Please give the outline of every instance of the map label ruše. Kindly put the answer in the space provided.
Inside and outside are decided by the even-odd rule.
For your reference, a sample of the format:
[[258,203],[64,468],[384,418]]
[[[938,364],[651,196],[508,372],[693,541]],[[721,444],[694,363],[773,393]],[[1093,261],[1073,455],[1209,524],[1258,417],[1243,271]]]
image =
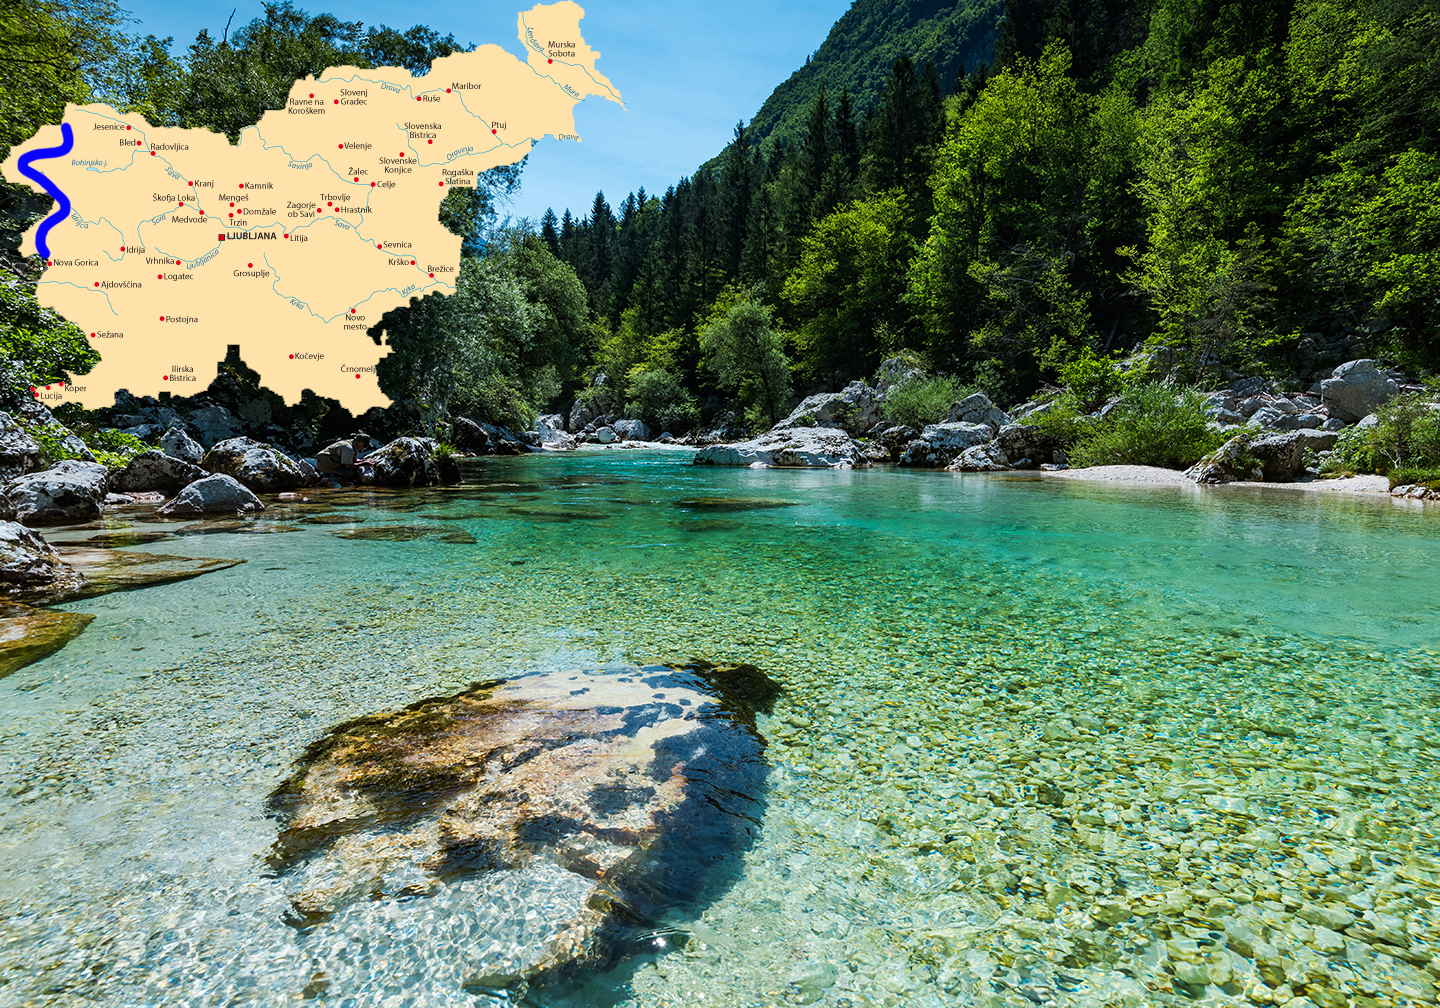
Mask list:
[[[209,385],[229,345],[237,343],[266,386],[294,404],[305,389],[337,400],[354,414],[387,402],[376,381],[376,362],[386,353],[367,333],[385,312],[427,293],[454,293],[462,241],[438,222],[438,205],[452,187],[472,185],[479,172],[521,160],[544,135],[577,142],[573,106],[589,94],[621,102],[620,95],[594,67],[599,55],[580,37],[581,6],[567,0],[537,6],[517,16],[524,62],[494,44],[437,59],[421,78],[402,68],[333,67],[293,85],[283,108],[268,111],[232,145],[223,134],[197,129],[159,128],[103,104],[65,107],[74,146],[64,155],[32,159],[31,165],[69,198],[73,209],[45,234],[49,255],[37,299],[83,329],[103,358],[79,384],[36,390],[48,406],[70,401],[103,408],[122,387],[137,395],[192,394]],[[56,123],[14,148],[0,169],[8,181],[44,190],[18,169],[26,152],[60,146],[62,127]],[[24,236],[21,254],[36,254],[39,223]]]

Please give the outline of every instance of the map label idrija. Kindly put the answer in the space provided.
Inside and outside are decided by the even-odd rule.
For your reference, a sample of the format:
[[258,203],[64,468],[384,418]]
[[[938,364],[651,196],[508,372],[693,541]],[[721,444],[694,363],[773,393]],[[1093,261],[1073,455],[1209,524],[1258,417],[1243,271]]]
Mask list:
[[462,241],[438,222],[438,204],[453,186],[473,187],[481,172],[521,160],[544,137],[575,141],[574,105],[590,94],[621,102],[579,30],[585,11],[571,0],[534,6],[516,16],[524,61],[493,44],[436,59],[422,77],[400,67],[334,67],[294,83],[280,105],[241,132],[237,145],[207,130],[158,127],[103,104],[67,105],[61,120],[13,147],[0,169],[6,180],[44,194],[60,191],[57,209],[24,236],[20,252],[46,259],[37,291],[40,302],[79,326],[103,358],[83,381],[36,391],[51,401],[110,406],[118,389],[154,396],[180,382],[197,391],[211,383],[228,346],[242,339],[241,354],[267,386],[294,404],[307,388],[358,413],[386,402],[376,379],[376,361],[385,353],[368,332],[376,319],[420,294],[454,292]]

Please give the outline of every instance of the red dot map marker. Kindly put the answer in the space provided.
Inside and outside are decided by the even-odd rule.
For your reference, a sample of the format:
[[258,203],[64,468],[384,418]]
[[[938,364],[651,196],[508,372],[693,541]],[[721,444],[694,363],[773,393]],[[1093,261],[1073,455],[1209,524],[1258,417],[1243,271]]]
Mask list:
[[290,353],[289,358],[290,359],[294,360],[294,355]]
[[247,263],[247,268],[253,268],[253,263]]
[[162,375],[162,380],[164,380],[168,381],[168,375],[164,375],[163,377]]
[[157,280],[159,280],[163,279],[163,275],[157,275]]

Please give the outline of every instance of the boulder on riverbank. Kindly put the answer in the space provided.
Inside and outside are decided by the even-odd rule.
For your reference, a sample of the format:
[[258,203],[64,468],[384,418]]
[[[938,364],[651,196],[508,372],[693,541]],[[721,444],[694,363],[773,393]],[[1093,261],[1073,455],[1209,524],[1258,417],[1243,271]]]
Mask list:
[[38,465],[41,455],[40,445],[8,413],[0,412],[0,483],[28,473]]
[[312,481],[298,463],[271,445],[244,437],[236,437],[216,443],[205,456],[204,466],[209,472],[222,474],[232,477],[244,486],[257,493],[276,493],[309,485]]
[[169,429],[160,438],[158,443],[161,450],[168,456],[198,467],[204,463],[205,449],[187,434],[183,427],[176,426]]
[[264,506],[252,491],[232,477],[224,474],[215,474],[196,481],[183,488],[176,497],[159,508],[158,513],[163,516],[184,516],[221,513],[242,513],[266,510]]
[[1377,361],[1363,359],[1348,362],[1336,368],[1331,378],[1321,382],[1321,399],[1331,415],[1352,423],[1375,411],[1399,393],[1398,383],[1378,369]]
[[860,446],[844,431],[837,428],[811,427],[798,427],[786,429],[774,429],[750,441],[709,446],[696,453],[694,464],[738,466],[807,468],[865,468],[871,464]]
[[960,422],[948,422],[925,426],[919,438],[908,444],[897,464],[906,467],[942,468],[950,464],[966,449],[983,444],[995,438],[996,430],[987,424]]
[[37,533],[16,522],[0,521],[0,595],[12,595],[50,587],[69,588],[77,587],[85,579],[63,561],[58,552]]
[[438,443],[430,438],[400,437],[366,457],[367,462],[373,463],[373,474],[365,482],[384,487],[409,487],[454,484],[460,481],[459,468],[449,456],[441,456]]
[[881,419],[880,409],[884,394],[856,379],[839,392],[817,394],[804,399],[787,417],[775,425],[774,430],[802,427],[836,428],[852,435],[859,435],[873,428]]
[[125,468],[112,476],[111,489],[119,493],[158,491],[167,495],[176,494],[186,486],[207,475],[207,471],[198,465],[192,464],[158,449],[152,449],[141,453],[132,458]]
[[577,670],[483,683],[454,696],[428,699],[396,712],[364,716],[338,726],[308,746],[293,775],[272,794],[268,811],[282,823],[268,860],[290,900],[292,924],[316,928],[336,914],[369,927],[406,934],[440,906],[462,907],[472,934],[465,986],[474,992],[503,989],[523,996],[521,987],[609,966],[637,947],[632,939],[673,907],[693,899],[754,838],[766,766],[753,712],[768,709],[780,688],[752,666],[721,668],[700,665],[619,670]]
[[5,484],[2,492],[13,508],[16,519],[26,525],[37,526],[79,523],[99,518],[109,486],[109,470],[102,464],[77,460],[65,460],[46,470],[18,477]]

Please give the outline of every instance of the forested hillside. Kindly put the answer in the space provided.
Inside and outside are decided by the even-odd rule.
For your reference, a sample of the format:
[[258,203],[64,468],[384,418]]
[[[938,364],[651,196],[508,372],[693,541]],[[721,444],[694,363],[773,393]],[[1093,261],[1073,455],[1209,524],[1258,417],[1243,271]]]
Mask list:
[[855,107],[865,109],[875,104],[894,59],[908,55],[916,64],[934,63],[940,79],[948,85],[960,74],[991,61],[1000,18],[1004,11],[1003,0],[906,0],[857,0],[835,26],[810,60],[776,88],[750,122],[750,138],[769,150],[777,140],[794,140],[804,134],[806,118],[822,86],[835,96],[847,90]]
[[[1304,379],[1351,356],[1378,356],[1425,374],[1440,366],[1440,6],[1429,0],[1008,0],[1003,14],[985,3],[884,5],[860,0],[818,51],[711,162],[661,193],[636,192],[503,229],[495,227],[492,196],[518,183],[516,171],[491,175],[475,193],[452,193],[439,212],[468,242],[458,295],[420,299],[381,320],[392,352],[379,369],[383,390],[426,423],[450,411],[514,424],[585,397],[676,432],[698,424],[767,423],[794,396],[869,375],[883,358],[900,350],[1004,402],[1136,350],[1132,364],[1179,383],[1213,383],[1236,371]],[[8,6],[0,23],[0,56],[7,143],[57,116],[64,101],[103,98],[161,121],[234,133],[274,102],[287,81],[338,63],[424,65],[459,44],[420,25],[403,33],[277,7],[218,41],[204,33],[181,52],[167,40],[129,38],[119,11],[104,0]],[[13,363],[12,386],[82,369],[92,353],[76,331],[34,305],[35,266],[7,253],[0,351]],[[8,186],[3,195],[9,245],[41,208]]]
[[1440,168],[1436,148],[1440,132],[1440,8],[1430,0],[1077,0],[1010,0],[999,26],[994,66],[978,66],[948,89],[938,67],[900,53],[873,105],[818,84],[793,143],[757,144],[756,127],[742,125],[720,157],[658,196],[637,191],[613,207],[600,195],[588,212],[542,221],[541,235],[584,281],[601,333],[593,352],[611,387],[683,389],[680,405],[735,394],[757,425],[769,418],[749,379],[713,365],[713,324],[748,304],[774,335],[756,361],[784,347],[798,392],[868,375],[884,356],[906,348],[1000,400],[1017,401],[1069,368],[1140,347],[1156,377],[1209,383],[1239,369],[1301,378],[1359,354],[1379,355],[1422,373],[1440,365]]

